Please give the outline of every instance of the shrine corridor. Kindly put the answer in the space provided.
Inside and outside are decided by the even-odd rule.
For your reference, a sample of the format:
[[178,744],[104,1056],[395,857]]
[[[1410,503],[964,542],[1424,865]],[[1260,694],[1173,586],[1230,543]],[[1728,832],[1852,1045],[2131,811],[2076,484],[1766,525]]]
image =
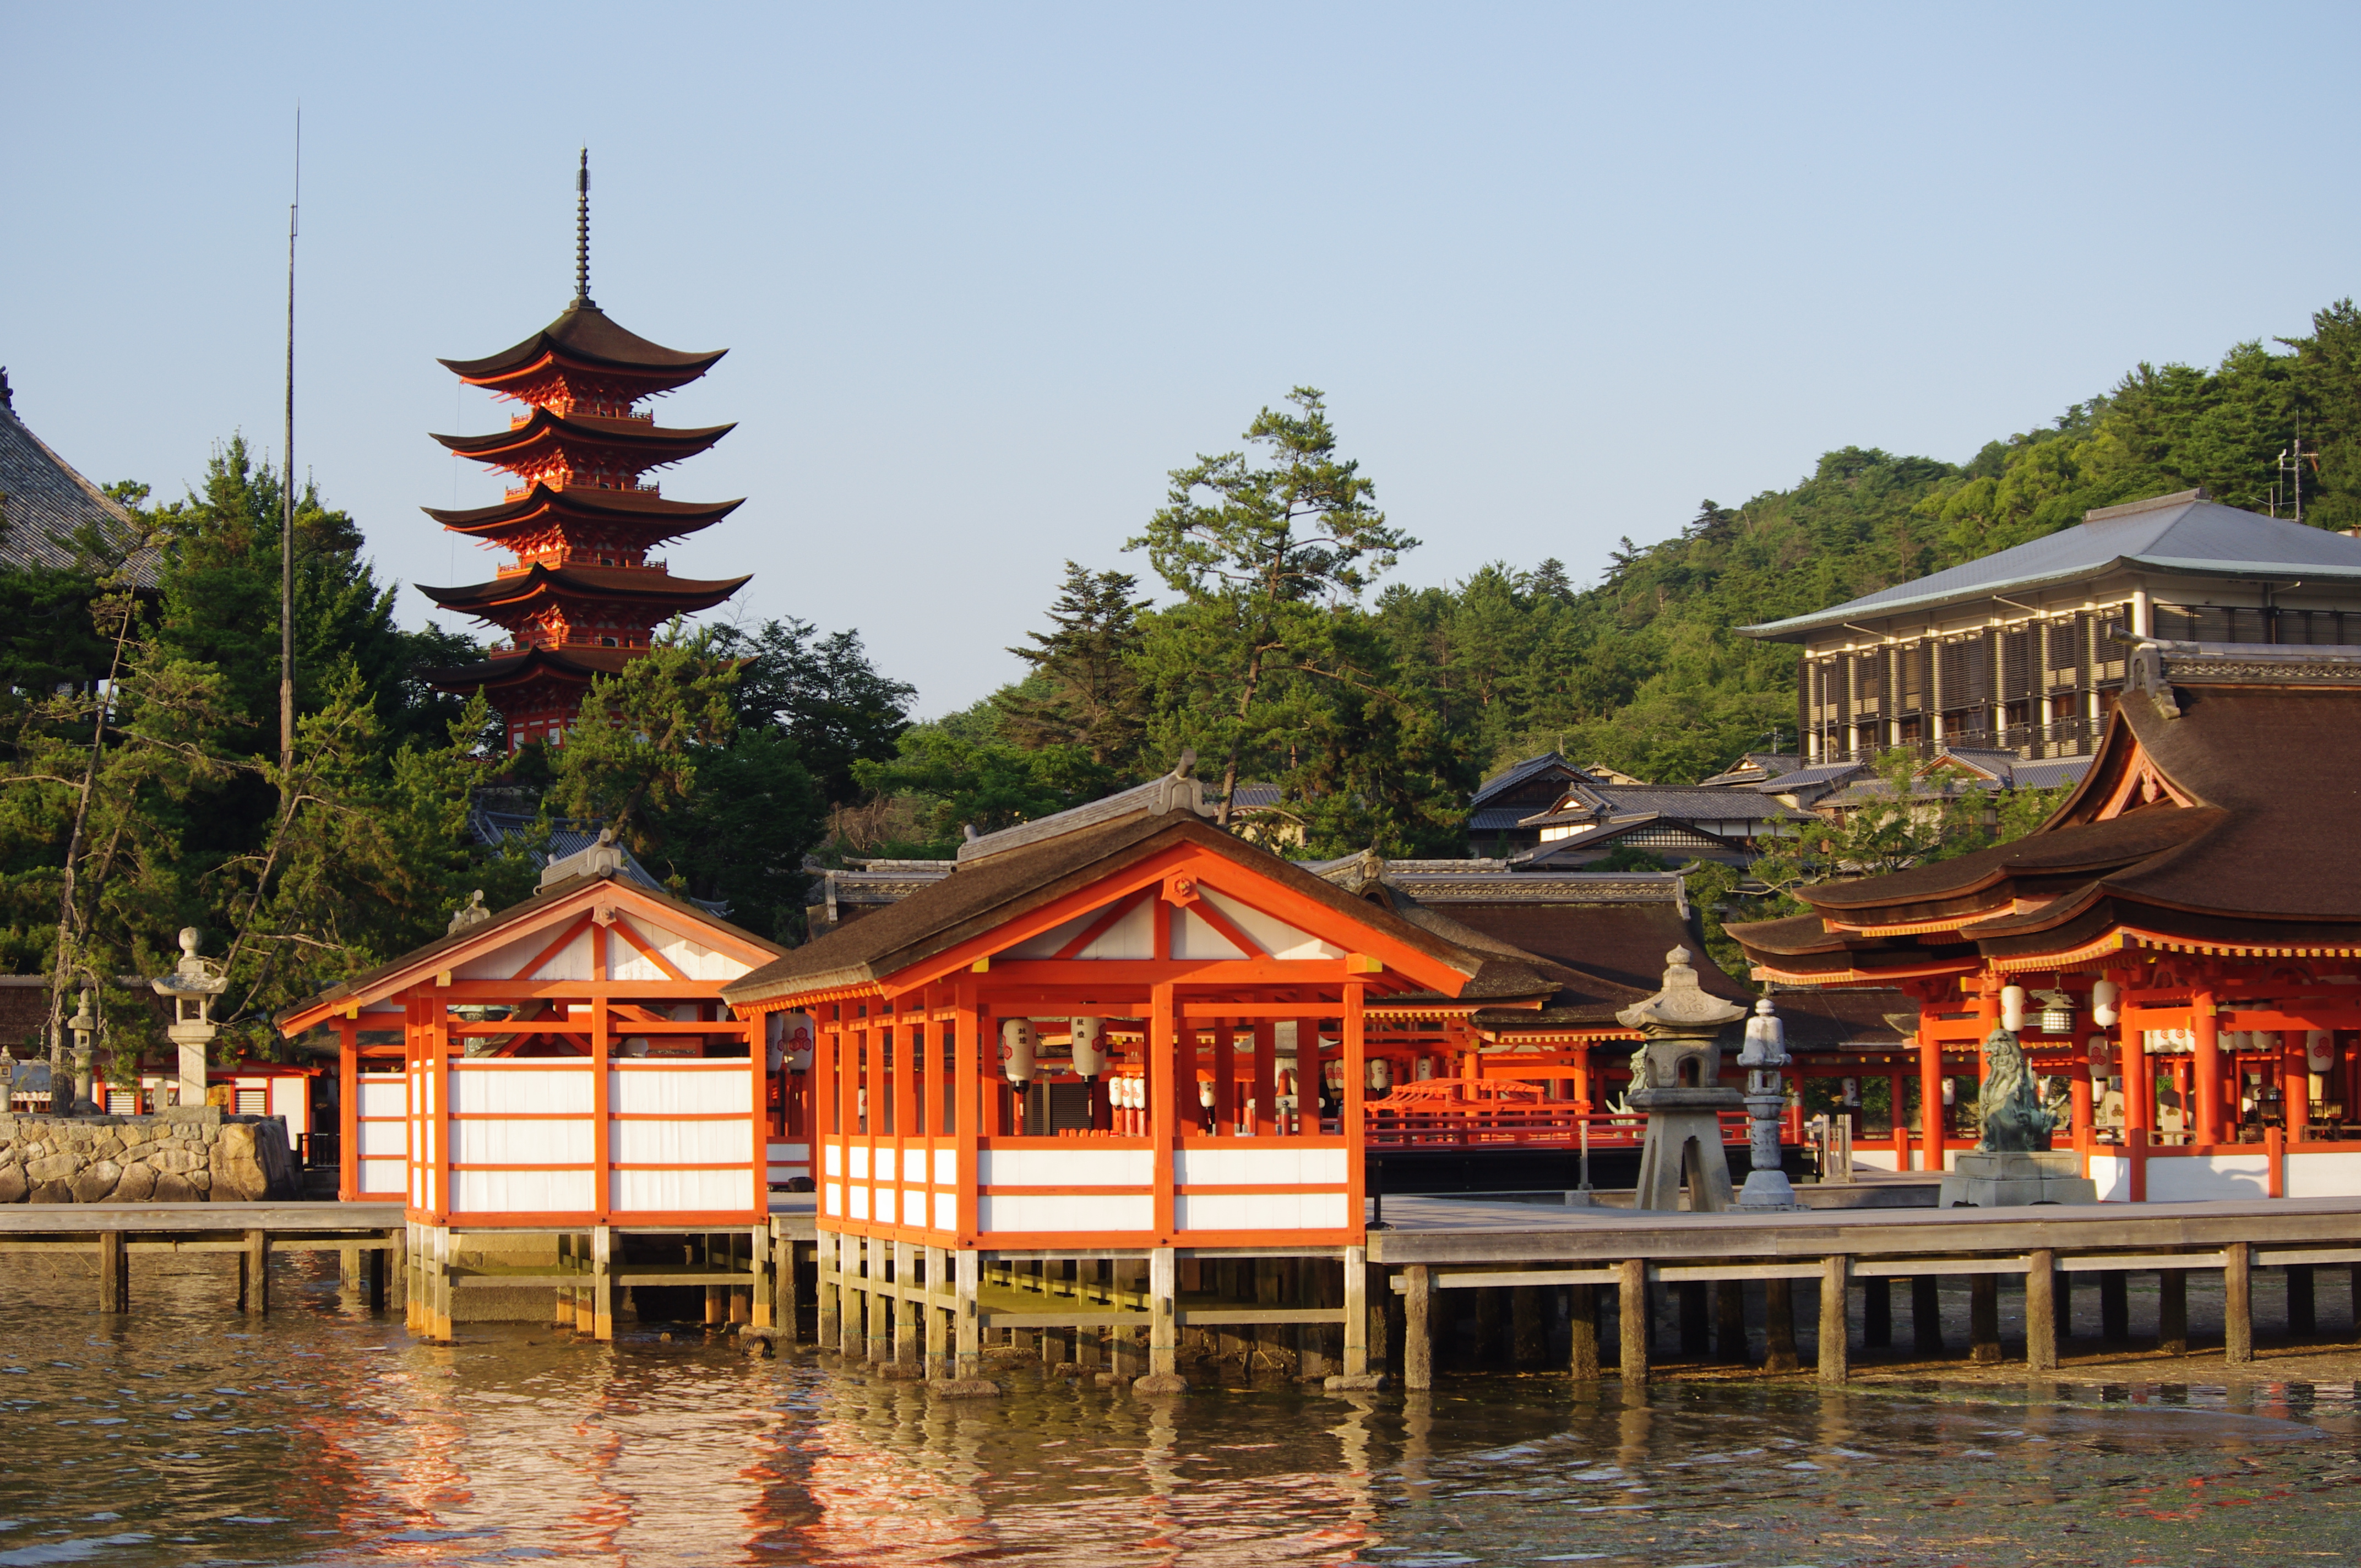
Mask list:
[[[95,1312],[87,1258],[0,1271],[0,1563],[503,1563],[537,1559],[653,1563],[1364,1563],[1861,1564],[2289,1562],[2348,1548],[2361,1530],[2351,1476],[2361,1445],[2345,1270],[2323,1271],[2320,1340],[2296,1353],[2276,1338],[2281,1304],[2257,1287],[2258,1361],[2227,1384],[2218,1357],[2094,1365],[2102,1303],[2077,1291],[2071,1347],[2056,1379],[2028,1384],[2023,1367],[1860,1368],[1847,1389],[1673,1364],[1636,1404],[1610,1380],[1576,1391],[1560,1370],[1463,1369],[1432,1394],[1327,1395],[1192,1368],[1200,1391],[1175,1401],[1093,1390],[1009,1365],[1006,1398],[952,1401],[805,1349],[752,1360],[697,1324],[631,1322],[609,1343],[541,1327],[470,1324],[448,1345],[415,1338],[339,1283],[333,1252],[282,1256],[269,1318],[237,1317],[225,1289],[234,1257],[162,1256],[134,1269],[129,1316]],[[1945,1332],[1964,1343],[1970,1295],[1944,1292]],[[2131,1328],[2144,1333],[2149,1308],[2136,1291]],[[2193,1316],[2218,1312],[2198,1288]]]

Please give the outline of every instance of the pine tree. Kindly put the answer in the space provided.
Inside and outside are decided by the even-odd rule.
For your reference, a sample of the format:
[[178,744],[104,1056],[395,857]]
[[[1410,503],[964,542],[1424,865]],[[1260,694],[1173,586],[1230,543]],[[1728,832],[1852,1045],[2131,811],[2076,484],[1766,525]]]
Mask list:
[[998,697],[1003,734],[1027,749],[1059,744],[1080,746],[1095,764],[1123,772],[1135,771],[1146,724],[1145,703],[1136,665],[1145,642],[1140,615],[1149,601],[1136,597],[1137,578],[1113,571],[1094,574],[1069,559],[1059,595],[1047,613],[1056,630],[1026,633],[1036,647],[1008,649],[1032,666],[1032,678]]

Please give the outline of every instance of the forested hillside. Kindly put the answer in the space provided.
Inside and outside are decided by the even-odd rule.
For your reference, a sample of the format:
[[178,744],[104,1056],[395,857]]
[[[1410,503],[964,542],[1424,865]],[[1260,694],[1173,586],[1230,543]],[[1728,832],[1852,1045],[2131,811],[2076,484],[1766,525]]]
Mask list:
[[[1456,811],[1479,776],[1513,757],[1553,747],[1663,783],[1697,780],[1747,750],[1793,737],[1795,650],[1736,636],[1735,628],[1808,611],[2071,525],[2090,508],[2201,485],[2234,506],[2290,511],[2294,476],[2282,458],[2301,433],[2304,521],[2339,530],[2361,524],[2361,314],[2348,300],[2317,313],[2306,337],[2235,345],[2214,368],[2137,365],[2114,387],[2027,431],[1990,442],[1964,464],[1852,447],[1827,454],[1803,481],[1729,507],[1708,499],[1677,537],[1636,546],[1627,537],[1603,564],[1496,565],[1450,587],[1416,588],[1386,580],[1417,543],[1386,521],[1374,479],[1347,456],[1312,392],[1255,421],[1244,453],[1205,457],[1174,474],[1170,500],[1141,534],[1087,568],[1071,564],[1049,630],[1032,638],[1033,676],[962,715],[910,731],[901,758],[861,775],[879,795],[851,836],[863,846],[940,853],[963,822],[995,827],[1157,771],[1193,745],[1210,779],[1277,784],[1314,851],[1460,852]],[[1178,602],[1151,612],[1136,594],[1139,554]]]

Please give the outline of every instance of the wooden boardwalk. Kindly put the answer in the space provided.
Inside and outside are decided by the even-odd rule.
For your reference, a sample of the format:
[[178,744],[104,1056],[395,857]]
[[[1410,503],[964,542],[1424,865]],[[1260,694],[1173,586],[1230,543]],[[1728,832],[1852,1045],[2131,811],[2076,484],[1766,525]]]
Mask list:
[[2056,1366],[2060,1286],[2073,1274],[2098,1274],[2104,1310],[2118,1316],[2127,1274],[2158,1276],[2161,1340],[2168,1348],[2187,1349],[2186,1284],[2190,1271],[2221,1271],[2224,1286],[2224,1358],[2233,1365],[2252,1360],[2252,1271],[2257,1267],[2288,1270],[2291,1300],[2309,1317],[2312,1269],[2324,1265],[2361,1267],[2361,1197],[2010,1208],[1814,1210],[1783,1214],[1660,1212],[1422,1196],[1388,1201],[1385,1229],[1369,1234],[1370,1265],[1391,1271],[1390,1288],[1405,1297],[1403,1380],[1410,1388],[1432,1387],[1439,1291],[1568,1288],[1574,1375],[1598,1376],[1601,1288],[1612,1290],[1617,1308],[1620,1376],[1627,1384],[1647,1380],[1652,1291],[1667,1287],[1690,1291],[1701,1323],[1704,1290],[1713,1288],[1720,1323],[1742,1333],[1743,1286],[1761,1281],[1773,1367],[1795,1364],[1792,1292],[1796,1280],[1817,1284],[1819,1302],[1818,1376],[1830,1383],[1849,1376],[1849,1296],[1856,1287],[1872,1292],[1871,1321],[1885,1321],[1889,1281],[1905,1277],[1931,1303],[1936,1279],[1964,1275],[1971,1283],[1971,1360],[1999,1361],[1998,1288],[2005,1277],[2023,1281],[2027,1367],[2038,1371]]
[[225,1202],[0,1205],[0,1253],[95,1253],[101,1311],[129,1311],[129,1258],[135,1254],[227,1252],[238,1257],[235,1299],[237,1309],[254,1316],[269,1312],[269,1260],[273,1252],[333,1251],[341,1255],[343,1277],[367,1288],[373,1309],[383,1309],[389,1261],[402,1246],[404,1211],[400,1203],[295,1202]]

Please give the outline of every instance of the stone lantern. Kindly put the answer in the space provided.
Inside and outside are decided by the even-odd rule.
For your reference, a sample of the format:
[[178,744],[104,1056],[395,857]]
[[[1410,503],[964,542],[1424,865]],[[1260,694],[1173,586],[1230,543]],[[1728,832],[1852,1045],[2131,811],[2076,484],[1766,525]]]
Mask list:
[[1750,1173],[1736,1202],[1741,1211],[1784,1212],[1799,1207],[1782,1163],[1778,1123],[1786,1104],[1781,1069],[1792,1060],[1784,1045],[1784,1028],[1768,996],[1755,1003],[1755,1016],[1748,1019],[1739,1063],[1748,1073],[1744,1102],[1750,1116]]
[[79,1011],[67,1022],[72,1036],[73,1112],[78,1115],[98,1110],[93,1100],[93,1041],[98,1025],[93,1004],[93,992],[86,988],[80,992]]
[[1733,1194],[1719,1128],[1719,1113],[1744,1104],[1739,1091],[1718,1084],[1721,1030],[1747,1014],[1744,1008],[1704,992],[1686,947],[1669,951],[1662,989],[1655,996],[1618,1013],[1618,1022],[1647,1036],[1631,1059],[1632,1086],[1627,1102],[1648,1114],[1634,1209],[1675,1210],[1686,1180],[1693,1211],[1722,1211],[1732,1207]]
[[156,993],[173,999],[174,1018],[166,1034],[178,1048],[179,1063],[178,1103],[182,1106],[203,1106],[206,1102],[207,1048],[219,1032],[209,1013],[213,1000],[226,988],[227,981],[218,962],[199,957],[200,933],[192,927],[179,932],[179,943],[183,955],[172,973],[150,981]]

